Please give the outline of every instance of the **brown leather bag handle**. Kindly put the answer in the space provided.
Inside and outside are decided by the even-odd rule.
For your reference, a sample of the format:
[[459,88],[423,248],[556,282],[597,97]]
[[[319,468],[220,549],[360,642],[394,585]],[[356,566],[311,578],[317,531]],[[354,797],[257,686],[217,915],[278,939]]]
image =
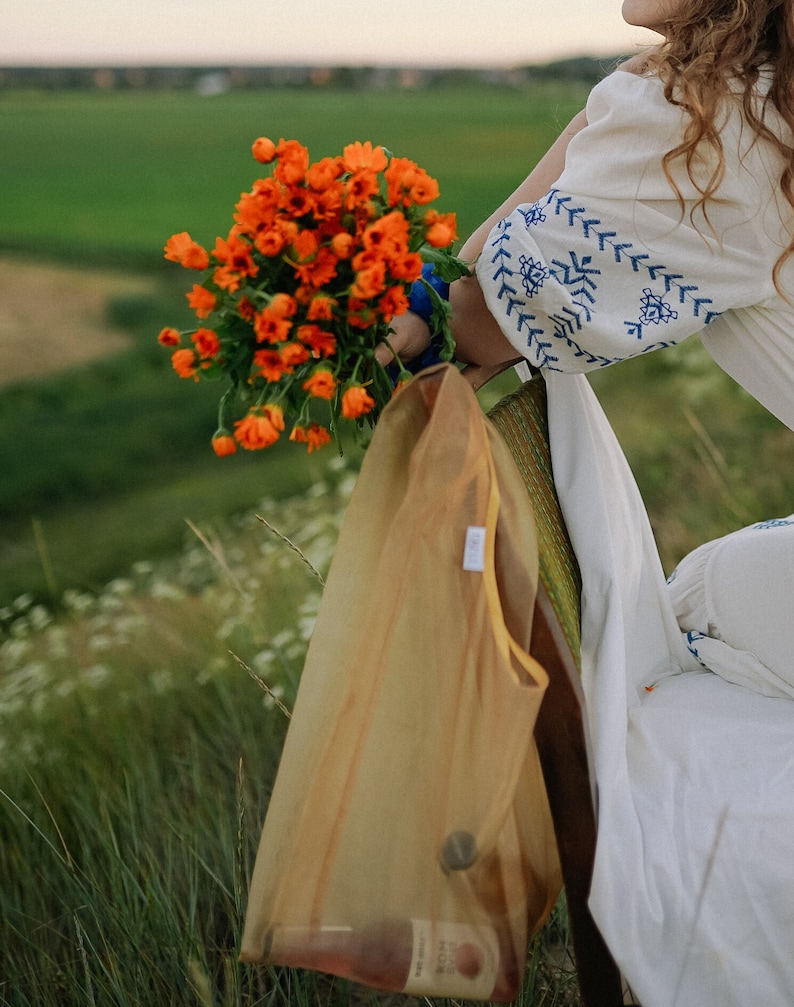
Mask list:
[[464,366],[462,373],[475,392],[479,391],[486,383],[505,371],[523,361],[524,357],[518,357],[498,364],[482,366],[470,364]]

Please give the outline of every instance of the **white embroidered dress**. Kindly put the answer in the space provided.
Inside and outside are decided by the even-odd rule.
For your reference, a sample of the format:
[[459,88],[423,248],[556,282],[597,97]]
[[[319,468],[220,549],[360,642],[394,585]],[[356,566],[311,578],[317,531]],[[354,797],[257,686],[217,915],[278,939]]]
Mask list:
[[[514,346],[546,375],[555,482],[583,575],[583,678],[592,733],[599,802],[599,835],[591,907],[606,940],[644,1007],[745,1007],[752,1002],[783,1007],[794,1002],[794,706],[790,699],[762,694],[704,669],[697,647],[709,626],[681,631],[673,601],[696,608],[697,574],[706,562],[687,567],[686,590],[668,588],[640,495],[612,431],[582,373],[670,345],[697,333],[717,363],[790,428],[794,429],[794,309],[778,295],[771,276],[793,214],[774,194],[782,166],[770,143],[753,142],[737,104],[721,124],[727,167],[718,202],[690,220],[695,189],[680,171],[675,177],[688,205],[684,216],[662,169],[662,156],[682,137],[682,114],[664,99],[660,81],[617,71],[593,90],[587,108],[588,125],[569,145],[565,170],[552,191],[537,203],[520,207],[492,231],[477,267],[488,306]],[[759,527],[757,533],[780,535],[774,547],[792,557],[767,584],[770,593],[794,599],[794,523],[782,521]],[[794,619],[788,620],[790,666],[774,668],[774,674],[794,682]]]

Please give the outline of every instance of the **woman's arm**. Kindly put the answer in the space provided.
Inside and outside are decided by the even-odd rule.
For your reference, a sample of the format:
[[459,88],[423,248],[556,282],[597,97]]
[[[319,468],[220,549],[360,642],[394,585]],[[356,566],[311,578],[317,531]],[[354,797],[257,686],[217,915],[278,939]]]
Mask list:
[[[453,332],[457,344],[456,357],[464,362],[491,365],[514,359],[517,353],[505,338],[486,306],[476,276],[472,275],[452,283],[450,290]],[[459,253],[461,258],[472,261],[480,254],[488,235],[495,224],[519,205],[535,202],[549,191],[562,172],[568,143],[587,123],[583,110],[571,122],[525,180],[503,204],[470,236]],[[409,360],[423,351],[428,345],[430,336],[427,324],[411,311],[393,319],[390,344],[402,359]],[[385,366],[393,357],[386,344],[381,344],[376,351],[377,359]]]
[[[516,358],[516,352],[501,331],[486,305],[476,275],[472,274],[453,283],[450,289],[453,333],[456,341],[456,357],[463,362],[490,367]],[[588,123],[583,110],[570,123],[526,179],[502,205],[474,232],[461,249],[460,257],[471,262],[480,254],[488,236],[495,225],[520,205],[536,202],[550,190],[563,172],[567,148],[571,140]]]

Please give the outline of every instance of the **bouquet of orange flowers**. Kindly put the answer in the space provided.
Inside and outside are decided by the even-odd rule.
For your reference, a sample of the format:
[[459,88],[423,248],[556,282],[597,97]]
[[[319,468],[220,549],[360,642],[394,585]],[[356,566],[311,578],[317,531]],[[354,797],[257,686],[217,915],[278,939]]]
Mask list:
[[[275,165],[270,176],[256,180],[250,192],[240,195],[230,232],[210,252],[184,232],[171,236],[165,247],[165,258],[206,275],[186,296],[200,323],[187,333],[168,326],[160,332],[159,342],[172,350],[172,365],[181,378],[229,379],[230,386],[220,401],[218,427],[211,443],[219,457],[236,452],[238,446],[254,451],[274,444],[290,419],[290,440],[305,443],[310,452],[329,442],[341,419],[372,423],[401,382],[411,376],[398,361],[396,377],[375,360],[375,346],[388,339],[392,319],[408,310],[411,287],[416,282],[425,284],[432,308],[430,323],[440,345],[440,359],[452,359],[454,348],[448,322],[448,304],[422,276],[423,265],[429,262],[442,281],[451,282],[469,270],[451,251],[456,235],[456,215],[427,208],[438,196],[438,183],[414,162],[366,142],[347,145],[341,155],[310,163],[307,147],[292,139],[275,143],[262,136],[252,144],[256,161]],[[325,403],[318,423],[316,404]]]

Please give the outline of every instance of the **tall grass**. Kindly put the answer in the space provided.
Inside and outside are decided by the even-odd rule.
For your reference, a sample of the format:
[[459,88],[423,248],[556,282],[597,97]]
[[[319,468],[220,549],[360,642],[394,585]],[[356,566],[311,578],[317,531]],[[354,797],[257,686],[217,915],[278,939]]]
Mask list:
[[[17,598],[0,654],[0,1003],[13,1007],[216,1005],[225,1007],[404,1002],[317,974],[241,966],[237,959],[248,880],[287,722],[280,706],[291,707],[320,596],[320,584],[299,556],[251,514],[223,525],[198,527],[191,543],[168,564],[138,564],[97,595],[68,591],[58,618],[29,598]],[[259,513],[294,542],[317,572],[326,572],[354,474],[340,461],[310,493],[281,504],[263,500]],[[522,1005],[575,1004],[576,987],[571,965],[559,967],[567,938],[561,910],[532,950]]]

